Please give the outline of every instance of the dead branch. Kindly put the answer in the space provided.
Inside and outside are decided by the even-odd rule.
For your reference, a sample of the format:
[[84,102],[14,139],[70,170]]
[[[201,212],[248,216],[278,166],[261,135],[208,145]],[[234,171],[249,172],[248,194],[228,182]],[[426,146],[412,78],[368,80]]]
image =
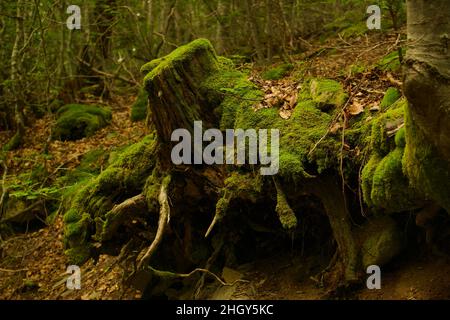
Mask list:
[[100,70],[91,65],[89,62],[85,61],[79,57],[77,57],[77,60],[89,68],[94,72],[107,78],[117,79],[130,84],[134,86],[138,86],[140,84],[139,83],[133,80],[128,79],[120,75],[116,74],[111,74]]

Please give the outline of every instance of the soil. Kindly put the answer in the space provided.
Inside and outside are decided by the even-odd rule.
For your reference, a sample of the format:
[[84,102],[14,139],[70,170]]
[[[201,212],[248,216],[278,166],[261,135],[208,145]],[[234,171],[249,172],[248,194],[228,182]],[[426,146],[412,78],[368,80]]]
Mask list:
[[[123,285],[124,271],[121,263],[117,263],[117,257],[102,255],[95,264],[93,258],[81,268],[82,280],[81,290],[67,290],[66,285],[67,273],[66,275],[67,261],[63,251],[62,236],[62,220],[58,219],[56,223],[38,231],[13,237],[3,242],[0,248],[1,263],[0,268],[0,299],[12,299],[16,300],[29,299],[52,299],[113,300],[122,299],[126,300],[141,299],[143,293]],[[232,269],[226,268],[220,276],[230,283],[239,280],[233,286],[227,287],[214,283],[205,288],[206,299],[299,300],[329,299],[329,292],[313,278],[320,268],[317,257],[293,258],[288,247],[285,252],[275,256],[251,262]],[[450,299],[450,258],[439,257],[429,253],[418,254],[410,253],[398,258],[389,265],[382,269],[382,286],[381,290],[358,289],[344,298],[367,300],[407,300]]]

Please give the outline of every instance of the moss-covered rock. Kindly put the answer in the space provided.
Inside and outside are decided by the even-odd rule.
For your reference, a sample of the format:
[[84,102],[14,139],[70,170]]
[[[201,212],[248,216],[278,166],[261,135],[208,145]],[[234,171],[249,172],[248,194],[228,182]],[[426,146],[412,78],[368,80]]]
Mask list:
[[108,125],[112,117],[111,111],[105,108],[93,105],[70,104],[59,109],[57,113],[57,120],[52,130],[52,135],[54,139],[67,140],[77,140],[94,134],[98,130]]
[[323,111],[327,111],[333,108],[342,107],[345,103],[348,97],[344,90],[342,86],[339,82],[329,79],[311,79],[305,83],[299,97],[300,101],[308,100],[312,100],[316,104],[319,109]]
[[291,70],[293,70],[294,66],[294,65],[289,63],[287,64],[282,64],[271,69],[270,69],[263,73],[262,77],[266,80],[278,80],[283,78],[288,75]]
[[131,120],[135,122],[137,121],[141,121],[146,119],[148,111],[148,94],[146,90],[140,90],[137,98],[131,108]]
[[388,217],[377,217],[372,219],[367,223],[363,227],[360,231],[361,250],[363,267],[366,268],[371,265],[375,265],[382,266],[391,261],[394,257],[398,255],[404,246],[403,233],[394,221]]

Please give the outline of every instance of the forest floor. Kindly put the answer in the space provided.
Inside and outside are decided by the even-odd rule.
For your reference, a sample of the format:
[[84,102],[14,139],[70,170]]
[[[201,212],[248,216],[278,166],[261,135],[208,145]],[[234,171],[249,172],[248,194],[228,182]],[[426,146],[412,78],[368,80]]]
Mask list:
[[[3,239],[0,244],[0,299],[141,299],[142,293],[123,285],[124,271],[116,257],[101,255],[97,261],[91,260],[82,267],[82,290],[66,290],[67,264],[62,242],[63,226],[62,217],[57,217],[54,223],[39,229]],[[389,86],[401,87],[400,76],[387,71],[383,72],[367,68],[355,74],[351,66],[372,66],[398,46],[398,37],[394,34],[359,38],[353,41],[341,39],[314,47],[306,53],[293,59],[298,62],[308,56],[307,61],[297,65],[295,75],[281,80],[262,80],[259,76],[261,69],[257,67],[251,77],[266,93],[265,105],[280,104],[274,97],[287,102],[280,108],[280,116],[289,118],[291,110],[289,103],[298,90],[302,78],[309,76],[320,76],[339,80],[351,95],[350,110],[357,114],[363,108],[377,106]],[[313,277],[317,271],[310,266],[317,264],[316,257],[293,258],[288,249],[282,253],[239,266],[234,269],[224,269],[221,276],[229,282],[239,279],[248,281],[238,283],[230,287],[214,287],[206,297],[212,299],[299,299],[311,300],[328,298],[328,292]],[[450,299],[450,260],[424,252],[409,252],[400,256],[383,269],[381,290],[358,289],[351,294],[350,299]],[[130,109],[133,99],[123,98],[111,105],[113,112],[113,120],[111,125],[101,130],[91,137],[74,142],[51,141],[48,148],[52,158],[45,160],[50,172],[73,169],[78,165],[82,155],[100,147],[108,150],[138,141],[146,134],[145,124],[130,122]],[[24,146],[10,155],[8,174],[18,174],[27,170],[36,162],[43,160],[38,155],[42,153],[49,133],[48,128],[49,118],[43,118],[29,125],[25,137]],[[8,134],[1,133],[0,145],[7,141]]]

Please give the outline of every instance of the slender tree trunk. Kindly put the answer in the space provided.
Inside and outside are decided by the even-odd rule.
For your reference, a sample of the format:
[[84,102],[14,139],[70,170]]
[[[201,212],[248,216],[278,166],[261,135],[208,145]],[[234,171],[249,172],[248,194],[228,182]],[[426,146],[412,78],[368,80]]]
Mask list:
[[273,42],[272,44],[273,38],[273,29],[274,25],[272,11],[273,10],[272,5],[272,1],[270,0],[266,0],[266,26],[265,31],[267,39],[267,59],[269,64],[273,63],[272,62],[273,52]]
[[260,34],[257,19],[257,15],[254,11],[253,4],[254,4],[252,0],[246,0],[244,1],[246,12],[247,18],[250,24],[250,29],[257,56],[259,62],[265,61],[264,60],[264,50],[260,40]]
[[16,35],[11,56],[11,84],[12,82],[11,91],[11,95],[13,98],[14,109],[16,128],[16,133],[6,145],[3,149],[6,150],[11,150],[16,148],[21,144],[25,130],[23,105],[21,87],[20,71],[21,63],[20,51],[23,44],[24,27],[23,8],[23,0],[18,0],[16,4],[17,7],[16,12]]

